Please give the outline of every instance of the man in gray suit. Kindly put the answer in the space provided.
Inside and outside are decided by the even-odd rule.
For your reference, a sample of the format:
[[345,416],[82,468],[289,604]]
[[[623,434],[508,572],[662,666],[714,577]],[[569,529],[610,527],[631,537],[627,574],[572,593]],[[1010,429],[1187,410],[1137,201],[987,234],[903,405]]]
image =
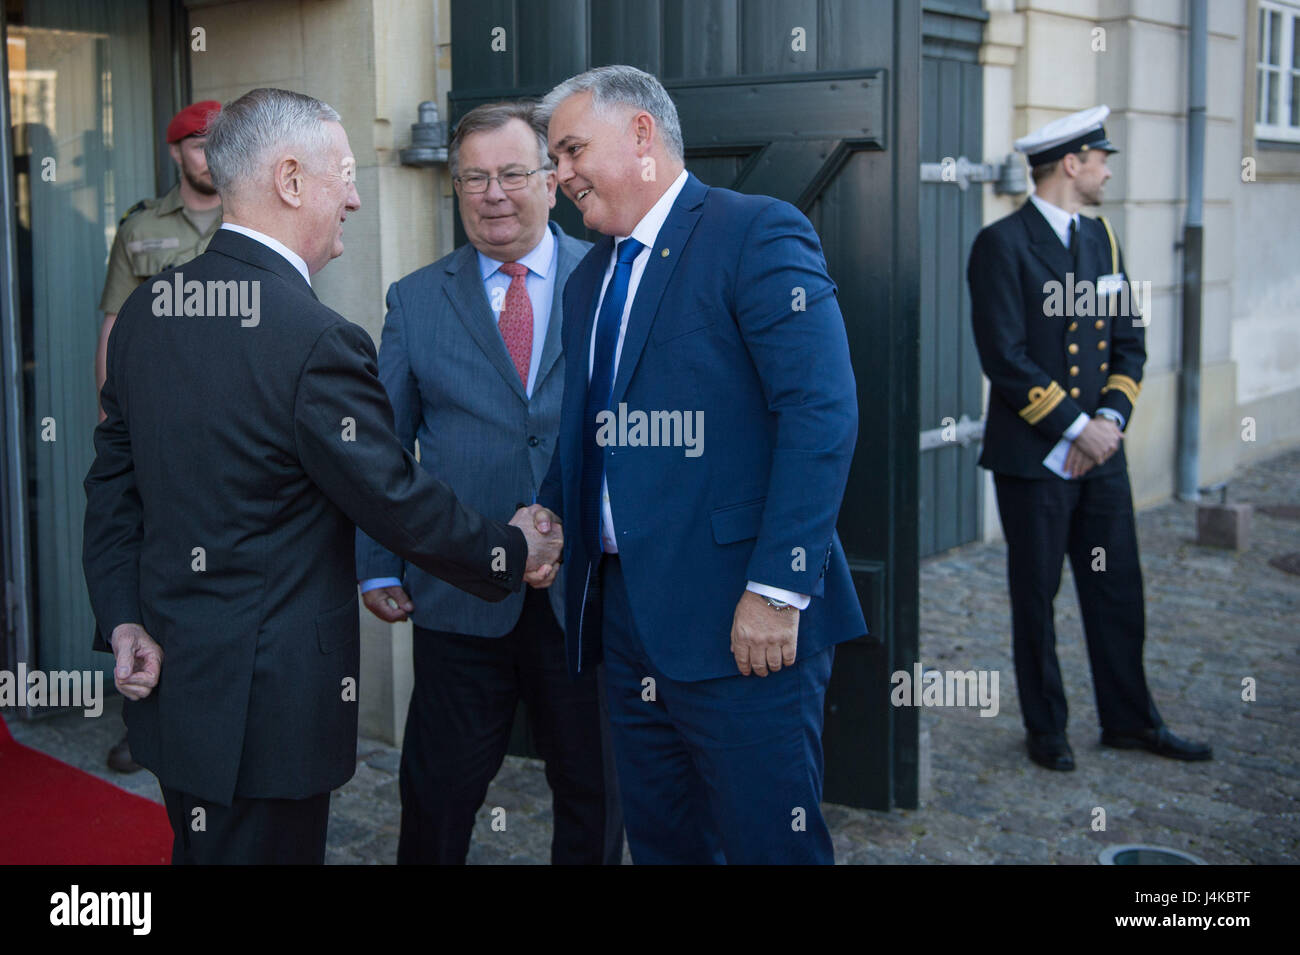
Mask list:
[[[556,177],[547,160],[546,133],[527,102],[478,106],[460,121],[448,153],[462,220],[470,244],[392,284],[379,355],[379,375],[391,399],[398,436],[409,450],[418,438],[421,465],[464,492],[463,502],[489,516],[514,514],[518,507],[533,503],[554,451],[564,378],[561,348],[561,299],[564,283],[591,244],[569,237],[547,218],[555,203]],[[622,827],[595,673],[569,676],[564,657],[562,586],[520,593],[494,604],[467,595],[400,559],[358,531],[357,570],[365,604],[382,621],[413,620],[414,689],[407,717],[400,773],[402,813],[398,863],[458,864],[465,861],[475,816],[507,750],[517,703],[523,700],[553,795],[552,863],[617,863],[622,853]]]

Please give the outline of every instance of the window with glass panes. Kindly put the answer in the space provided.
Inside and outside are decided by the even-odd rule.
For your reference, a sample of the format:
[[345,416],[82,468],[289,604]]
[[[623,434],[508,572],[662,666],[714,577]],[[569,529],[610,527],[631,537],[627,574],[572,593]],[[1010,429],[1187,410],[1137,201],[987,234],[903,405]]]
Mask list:
[[1258,27],[1256,138],[1300,142],[1300,4],[1281,3],[1276,0],[1260,0]]

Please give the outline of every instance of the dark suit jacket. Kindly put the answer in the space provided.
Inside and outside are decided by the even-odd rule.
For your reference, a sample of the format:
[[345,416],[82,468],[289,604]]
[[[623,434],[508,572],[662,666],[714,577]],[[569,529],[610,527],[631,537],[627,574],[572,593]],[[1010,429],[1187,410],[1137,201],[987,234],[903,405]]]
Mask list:
[[[1105,227],[1097,220],[1081,215],[1079,263],[1076,271],[1068,250],[1033,203],[1027,200],[1020,210],[982,229],[972,247],[968,267],[974,337],[981,362],[991,386],[980,465],[1010,476],[1061,480],[1040,463],[1082,411],[1092,415],[1101,407],[1113,408],[1130,421],[1145,363],[1144,328],[1133,321],[1138,312],[1119,308],[1113,316],[1099,305],[1092,314],[1064,314],[1068,302],[1072,311],[1088,305],[1066,292],[1114,271],[1126,272],[1117,239],[1113,250]],[[1123,470],[1126,466],[1121,443],[1121,452],[1087,473],[1085,479]],[[1059,283],[1061,309],[1049,300],[1053,290],[1047,283]]]
[[[549,465],[559,424],[564,368],[561,340],[563,286],[591,244],[573,238],[551,223],[558,249],[552,310],[532,396],[528,397],[511,359],[484,290],[475,248],[468,244],[389,286],[378,371],[393,407],[398,438],[409,452],[419,440],[421,466],[457,487],[462,503],[486,515],[508,521],[520,504],[532,504]],[[523,592],[498,603],[486,603],[405,562],[359,530],[357,537],[358,578],[401,577],[416,609],[410,617],[418,627],[495,638],[510,633],[523,611]],[[562,575],[548,591],[557,620],[564,622]]]
[[[630,314],[610,406],[626,403],[629,412],[704,412],[703,453],[687,457],[683,447],[604,446],[604,459],[623,572],[637,629],[655,666],[672,679],[693,681],[738,674],[728,639],[736,606],[750,580],[814,597],[799,625],[798,652],[802,657],[867,632],[835,526],[857,437],[857,404],[845,328],[817,235],[806,218],[787,202],[708,187],[690,175],[652,247]],[[567,641],[571,668],[589,665],[596,651],[583,628],[592,561],[581,532],[582,419],[588,386],[589,344],[602,280],[614,245],[608,236],[594,246],[570,278],[564,294],[566,379],[558,449],[538,500],[565,516]]]
[[[117,624],[138,621],[165,650],[159,685],[146,700],[124,704],[133,756],[171,787],[226,805],[234,797],[300,798],[338,788],[354,773],[358,705],[345,684],[359,677],[359,637],[354,556],[354,523],[409,560],[487,600],[500,600],[521,587],[527,548],[522,534],[463,507],[450,488],[423,471],[394,437],[389,402],[376,376],[374,345],[366,332],[318,302],[304,279],[282,256],[245,236],[221,230],[200,257],[141,285],[123,306],[108,345],[108,376],[101,395],[106,418],[95,430],[96,458],[85,481],[84,567],[101,648]],[[154,314],[154,285],[172,282],[174,272],[192,280],[258,282],[261,320],[245,328],[238,317],[160,317]],[[507,571],[492,571],[495,548],[504,548]]]

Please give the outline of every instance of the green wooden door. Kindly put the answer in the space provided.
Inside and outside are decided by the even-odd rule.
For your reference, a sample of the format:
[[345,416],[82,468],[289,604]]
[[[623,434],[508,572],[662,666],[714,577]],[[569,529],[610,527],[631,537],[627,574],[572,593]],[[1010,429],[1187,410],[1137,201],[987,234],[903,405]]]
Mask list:
[[[562,79],[593,66],[626,62],[658,75],[678,105],[690,171],[712,185],[777,196],[798,205],[818,229],[844,313],[859,388],[860,432],[839,526],[872,636],[839,647],[828,697],[826,730],[826,800],[870,808],[913,807],[917,799],[917,723],[915,710],[889,707],[889,673],[912,665],[917,651],[918,216],[919,6],[907,0],[577,0],[452,0],[453,86],[449,105],[452,124],[474,105],[495,99],[541,95]],[[585,234],[576,209],[561,195],[555,217],[571,234]]]

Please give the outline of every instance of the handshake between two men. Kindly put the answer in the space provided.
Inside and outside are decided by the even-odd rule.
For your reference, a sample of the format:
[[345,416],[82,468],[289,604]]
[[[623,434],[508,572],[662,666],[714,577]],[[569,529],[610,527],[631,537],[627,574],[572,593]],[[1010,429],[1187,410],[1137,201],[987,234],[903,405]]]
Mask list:
[[[520,528],[527,542],[528,556],[524,579],[527,584],[538,589],[548,588],[555,582],[562,559],[563,543],[562,522],[553,512],[537,503],[518,509],[508,524]],[[385,622],[404,622],[415,608],[411,598],[400,584],[367,590],[362,596],[364,604],[371,613]]]
[[[139,624],[130,623],[118,626],[112,633],[111,644],[116,659],[114,676],[117,689],[130,700],[142,700],[158,685],[163,657],[162,649]],[[508,523],[519,528],[525,536],[528,552],[524,581],[535,588],[546,588],[554,584],[562,558],[563,542],[562,523],[550,510],[536,503],[519,509]],[[374,615],[387,622],[405,621],[415,607],[403,587],[398,585],[373,589],[363,594],[363,602]]]

